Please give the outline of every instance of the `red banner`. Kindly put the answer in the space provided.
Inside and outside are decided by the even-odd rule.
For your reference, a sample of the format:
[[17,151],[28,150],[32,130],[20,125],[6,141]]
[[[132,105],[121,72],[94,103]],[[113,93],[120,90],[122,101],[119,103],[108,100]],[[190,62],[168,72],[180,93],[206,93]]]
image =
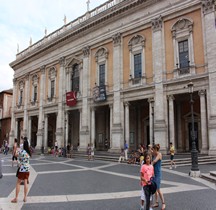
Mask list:
[[76,96],[76,92],[74,91],[70,91],[72,92],[67,92],[66,95],[66,102],[67,106],[75,106],[77,102]]

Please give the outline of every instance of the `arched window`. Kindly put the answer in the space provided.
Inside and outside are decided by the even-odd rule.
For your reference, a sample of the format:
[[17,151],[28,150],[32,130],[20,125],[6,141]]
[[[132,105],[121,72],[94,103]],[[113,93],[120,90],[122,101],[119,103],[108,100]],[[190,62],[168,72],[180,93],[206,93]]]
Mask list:
[[177,20],[173,25],[171,29],[173,41],[174,53],[174,65],[175,63],[174,69],[177,68],[177,74],[174,76],[187,76],[188,74],[195,73],[194,63],[194,59],[193,38],[193,21],[188,18],[184,17]]
[[134,35],[130,40],[128,44],[128,46],[130,53],[130,78],[128,78],[134,82],[131,84],[140,84],[140,83],[142,80],[142,78],[145,78],[145,39],[143,36],[139,35]]
[[55,67],[51,67],[49,71],[49,86],[48,97],[48,101],[50,102],[55,98],[56,94],[56,80],[57,72]]

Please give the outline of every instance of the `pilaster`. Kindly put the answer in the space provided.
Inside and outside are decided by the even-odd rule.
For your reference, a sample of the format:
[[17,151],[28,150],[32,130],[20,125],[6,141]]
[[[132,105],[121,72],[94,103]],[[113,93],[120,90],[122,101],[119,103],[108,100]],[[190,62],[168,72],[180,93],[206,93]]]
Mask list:
[[163,29],[163,21],[161,16],[158,17],[153,20],[152,21],[152,28],[153,34],[152,32],[153,52],[153,71],[155,86],[155,93],[154,114],[155,118],[154,116],[155,121],[154,125],[155,139],[155,143],[159,143],[160,144],[161,152],[166,153],[167,131],[165,117],[164,97],[163,82],[163,68],[164,70],[163,61],[163,54],[164,56],[163,47],[163,37],[162,33]]
[[216,38],[215,17],[215,4],[214,6],[215,1],[213,0],[202,0],[203,10],[204,16],[204,30],[205,34],[206,52],[206,63],[208,64],[209,80],[209,101],[208,99],[209,106],[208,104],[209,110],[209,120],[208,124],[209,140],[209,154],[216,154],[216,143],[215,139],[216,133],[216,105],[215,107],[216,101],[216,82],[215,84],[216,79],[215,68],[216,62],[215,57],[216,59],[216,41],[215,36]]

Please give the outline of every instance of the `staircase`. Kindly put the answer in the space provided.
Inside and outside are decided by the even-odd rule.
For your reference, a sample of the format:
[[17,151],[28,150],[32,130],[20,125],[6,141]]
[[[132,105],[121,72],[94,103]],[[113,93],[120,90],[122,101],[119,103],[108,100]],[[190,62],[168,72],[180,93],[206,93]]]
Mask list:
[[203,173],[201,174],[201,178],[202,178],[208,181],[212,182],[216,184],[216,171],[211,171],[208,173]]
[[[110,153],[106,151],[95,151],[95,159],[98,160],[109,161],[114,162],[118,162],[119,156],[119,154],[117,153]],[[184,153],[186,154],[181,154],[175,155],[175,159],[174,160],[176,164],[178,167],[183,166],[191,166],[191,154],[189,153]],[[201,155],[201,153],[198,158],[199,164],[199,165],[210,164],[216,164],[216,156]],[[75,158],[83,158],[87,159],[87,156],[86,152],[77,151],[73,151],[73,153],[72,157]],[[163,159],[162,164],[163,167],[170,167],[170,156],[168,155],[163,155]],[[124,161],[124,163],[127,163],[127,161]],[[127,156],[130,157],[130,155]]]

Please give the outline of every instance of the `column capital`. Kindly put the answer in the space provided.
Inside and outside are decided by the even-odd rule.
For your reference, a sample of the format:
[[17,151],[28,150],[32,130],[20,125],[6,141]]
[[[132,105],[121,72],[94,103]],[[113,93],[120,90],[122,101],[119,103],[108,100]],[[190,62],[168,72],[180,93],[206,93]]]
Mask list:
[[84,57],[88,57],[90,54],[90,48],[91,47],[87,46],[82,49],[82,50]]
[[203,13],[206,14],[210,13],[215,11],[215,0],[201,0],[203,9]]
[[148,98],[148,103],[154,103],[155,102],[154,98]]
[[45,70],[46,66],[44,65],[40,67],[40,70],[42,74],[45,74]]
[[121,33],[118,33],[112,36],[114,46],[119,46],[121,43]]
[[59,60],[60,67],[64,67],[65,63],[65,57],[60,57]]
[[200,97],[203,96],[205,96],[206,92],[206,90],[202,89],[203,90],[199,90],[198,93]]
[[160,31],[162,30],[162,22],[163,24],[162,16],[159,16],[159,17],[152,20],[151,22],[152,24],[152,28],[153,32]]
[[168,95],[167,98],[170,102],[171,101],[175,100],[175,97],[172,95]]
[[124,101],[124,106],[126,107],[130,106],[130,104],[127,100],[125,103]]
[[29,79],[30,74],[28,72],[25,76],[25,80],[28,81]]
[[17,79],[15,77],[13,80],[13,85],[15,86],[17,83]]

